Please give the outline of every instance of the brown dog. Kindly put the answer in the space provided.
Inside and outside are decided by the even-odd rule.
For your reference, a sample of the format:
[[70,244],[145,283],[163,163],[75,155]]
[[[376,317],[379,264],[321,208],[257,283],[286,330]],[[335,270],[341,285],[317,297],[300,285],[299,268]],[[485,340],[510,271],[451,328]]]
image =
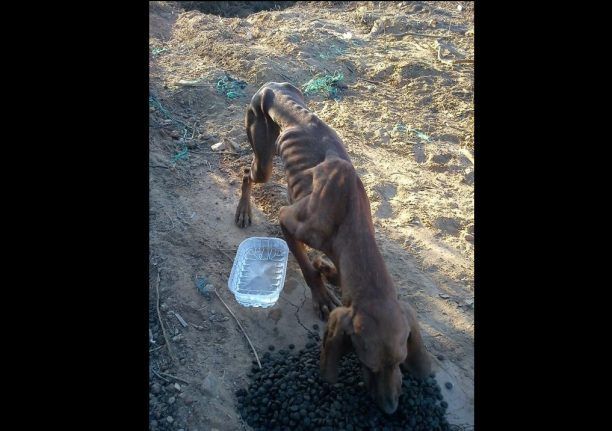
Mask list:
[[[419,378],[425,377],[430,371],[430,361],[421,339],[415,314],[411,307],[398,301],[397,293],[375,241],[369,201],[338,134],[307,109],[301,91],[289,83],[266,83],[253,97],[246,114],[246,133],[255,154],[250,169],[245,169],[241,198],[236,211],[235,223],[242,228],[251,223],[250,193],[252,183],[266,182],[271,175],[273,155],[279,154],[284,163],[288,184],[289,206],[280,208],[280,224],[288,245],[299,264],[305,279],[312,292],[313,304],[322,319],[329,318],[324,337],[321,355],[321,370],[324,377],[331,382],[336,381],[338,360],[353,347],[362,365],[365,382],[377,404],[388,414],[396,412],[402,381],[400,365]],[[319,257],[312,263],[305,252],[304,244],[325,253],[333,263],[329,263]],[[322,274],[329,282],[341,285],[343,306],[324,284]]]

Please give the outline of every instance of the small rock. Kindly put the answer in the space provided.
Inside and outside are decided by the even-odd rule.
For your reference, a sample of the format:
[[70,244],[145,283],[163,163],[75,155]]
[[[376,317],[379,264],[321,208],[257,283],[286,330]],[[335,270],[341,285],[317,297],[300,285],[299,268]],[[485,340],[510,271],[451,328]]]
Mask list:
[[206,394],[212,397],[216,397],[218,393],[219,386],[219,382],[215,375],[210,371],[205,378],[201,386],[202,391]]
[[181,336],[179,333],[178,335],[177,335],[173,337],[172,336],[172,341],[176,342],[180,341],[182,337]]
[[474,183],[474,171],[470,169],[468,169],[465,173],[464,177],[461,181],[466,184],[470,185]]
[[181,391],[181,387],[180,384],[176,383],[175,382],[174,387],[177,391]]
[[460,228],[461,230],[461,225],[459,221],[452,218],[446,217],[438,217],[434,222],[434,226],[438,229],[450,235],[458,235]]
[[180,135],[178,131],[176,130],[172,130],[170,133],[170,135],[173,139],[178,140],[180,137]]
[[438,164],[442,165],[447,164],[451,159],[453,157],[449,154],[438,154],[432,156],[431,159],[432,162]]
[[211,149],[215,151],[221,151],[225,150],[230,151],[236,151],[240,148],[238,144],[234,141],[228,138],[223,138],[223,140],[212,145]]
[[464,301],[464,304],[469,307],[472,307],[474,303],[474,300],[472,299],[468,299]]
[[444,299],[448,299],[449,297],[449,295],[441,293],[440,292],[439,296]]
[[168,403],[172,405],[173,404],[175,403],[176,399],[176,398],[172,396],[172,398],[171,396],[168,400]]
[[160,309],[163,311],[166,311],[168,308],[167,304],[163,303],[160,305]]
[[161,391],[161,385],[157,383],[154,383],[151,388],[151,392],[154,394],[159,394]]
[[462,5],[458,5],[457,8],[457,10],[461,12],[463,10],[463,6]]
[[470,234],[466,234],[464,237],[465,240],[472,243],[474,242],[474,235]]
[[174,418],[172,416],[168,416],[167,418],[166,416],[166,419],[168,423],[172,423],[174,422]]
[[375,131],[374,136],[380,140],[383,144],[388,144],[390,139],[388,133],[383,129],[382,128]]
[[414,143],[412,149],[413,155],[417,163],[422,163],[426,161],[426,155],[422,144],[418,143]]
[[440,354],[436,356],[438,360],[443,361],[445,359],[443,355]]
[[220,151],[225,149],[224,143],[223,142],[219,142],[217,143],[212,145],[211,148],[212,150],[216,151]]

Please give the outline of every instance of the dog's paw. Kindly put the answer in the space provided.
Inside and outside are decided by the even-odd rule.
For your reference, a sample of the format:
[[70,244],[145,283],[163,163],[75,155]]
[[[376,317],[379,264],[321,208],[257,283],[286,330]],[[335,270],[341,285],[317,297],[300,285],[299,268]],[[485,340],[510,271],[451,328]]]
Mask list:
[[322,321],[326,321],[328,318],[332,310],[341,305],[340,300],[336,297],[334,293],[330,291],[327,287],[323,287],[320,289],[312,291],[312,300],[314,309],[317,314]]
[[333,263],[326,257],[322,255],[318,255],[313,261],[313,265],[326,280],[330,283],[336,286],[340,285],[339,284],[339,278],[337,270]]
[[247,226],[251,225],[252,214],[251,211],[250,202],[241,200],[238,205],[235,215],[235,223],[238,227],[243,228]]

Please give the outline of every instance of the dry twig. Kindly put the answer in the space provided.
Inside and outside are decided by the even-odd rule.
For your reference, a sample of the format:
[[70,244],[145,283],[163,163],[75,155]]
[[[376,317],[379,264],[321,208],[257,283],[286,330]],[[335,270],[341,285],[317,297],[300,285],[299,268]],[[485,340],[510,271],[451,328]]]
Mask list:
[[252,343],[241,324],[237,318],[231,310],[223,300],[215,289],[214,290],[215,294],[223,304],[235,320],[242,331],[242,332],[247,340],[254,354],[260,369],[262,369],[262,367],[257,353]]
[[169,377],[184,383],[186,384],[190,384],[190,382],[178,377],[159,371],[159,372],[161,375]]
[[159,293],[160,275],[160,271],[161,270],[157,269],[157,282],[156,286],[157,300],[156,306],[157,312],[165,342],[170,356],[173,362],[176,363],[176,359],[171,349],[169,341],[167,337],[166,332],[161,315],[159,304],[159,300],[160,296]]

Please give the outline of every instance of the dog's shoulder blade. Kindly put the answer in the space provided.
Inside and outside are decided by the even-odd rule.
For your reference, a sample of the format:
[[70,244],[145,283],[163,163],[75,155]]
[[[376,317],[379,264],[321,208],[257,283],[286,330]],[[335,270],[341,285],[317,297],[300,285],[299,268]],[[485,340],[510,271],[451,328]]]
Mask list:
[[351,180],[354,180],[356,173],[352,164],[348,161],[340,157],[336,151],[331,149],[326,152],[325,161],[317,166],[314,173],[315,177],[318,177],[334,184],[334,186],[339,186],[344,187],[349,184]]

